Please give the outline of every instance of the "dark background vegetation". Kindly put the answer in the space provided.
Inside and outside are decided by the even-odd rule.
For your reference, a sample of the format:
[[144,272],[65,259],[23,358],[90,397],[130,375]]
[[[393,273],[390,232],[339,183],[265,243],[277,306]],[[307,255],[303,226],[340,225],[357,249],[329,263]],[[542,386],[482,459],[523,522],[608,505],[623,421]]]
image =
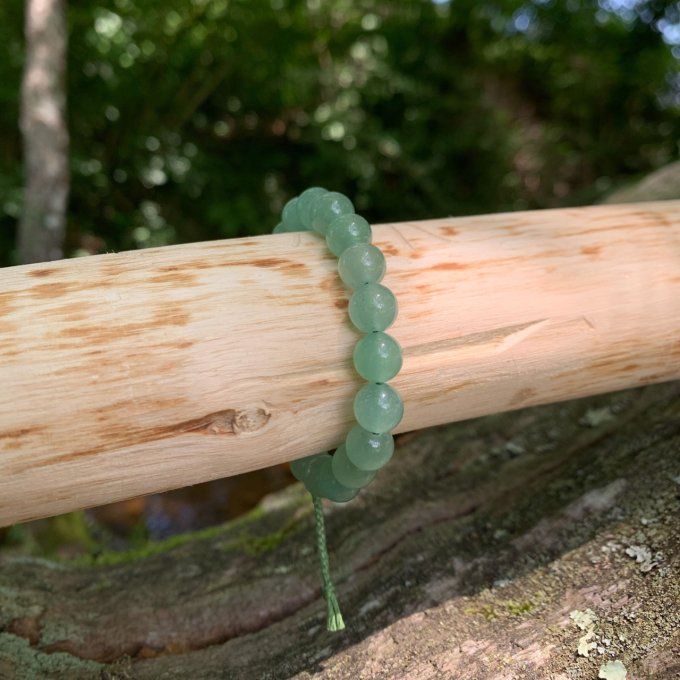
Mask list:
[[[74,2],[69,5],[68,97],[72,179],[65,254],[94,253],[265,232],[273,228],[283,202],[312,183],[346,192],[373,222],[590,203],[614,186],[677,158],[680,123],[678,112],[680,33],[678,4],[656,0],[381,0],[113,0],[107,3]],[[21,208],[21,147],[17,123],[23,50],[21,1],[0,2],[0,38],[5,56],[0,63],[0,263],[14,264],[15,225]]]
[[[261,233],[271,230],[286,199],[317,183],[346,193],[372,222],[594,203],[611,190],[676,159],[680,134],[680,11],[676,3],[653,0],[262,0],[113,0],[107,3],[73,2],[69,5],[68,120],[71,137],[71,190],[65,252],[69,256]],[[66,542],[85,550],[167,535],[219,521],[253,506],[263,493],[290,481],[282,468],[220,482],[12,529],[4,534],[5,545],[51,554]],[[22,151],[18,126],[20,85],[24,54],[22,1],[4,0],[0,10],[0,265],[17,264],[16,229],[22,206]]]

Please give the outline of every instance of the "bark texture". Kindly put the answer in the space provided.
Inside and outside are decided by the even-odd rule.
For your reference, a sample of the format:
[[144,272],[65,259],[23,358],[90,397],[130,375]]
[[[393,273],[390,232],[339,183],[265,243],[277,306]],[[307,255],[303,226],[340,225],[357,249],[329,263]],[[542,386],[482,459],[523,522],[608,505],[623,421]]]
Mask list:
[[607,662],[621,661],[631,678],[675,678],[680,672],[680,455],[680,384],[674,383],[477,419],[400,436],[394,459],[353,504],[328,508],[331,563],[348,629],[342,633],[327,634],[313,539],[311,504],[297,485],[267,498],[256,512],[224,526],[126,555],[102,555],[93,565],[60,564],[34,559],[2,559],[0,569],[0,678],[373,678],[556,679],[596,678]]
[[69,138],[66,121],[66,100],[65,83],[67,36],[65,0],[27,0],[25,14],[26,58],[22,86],[21,118],[20,123],[24,141],[25,175],[24,206],[19,226],[19,257],[21,264],[60,259],[63,255],[63,244],[66,220],[66,208],[69,186],[68,151]]
[[[370,487],[348,506],[332,506],[327,517],[332,568],[348,629],[341,633],[327,634],[313,536],[311,501],[297,485],[267,498],[256,511],[224,526],[150,546],[139,553],[101,555],[90,564],[63,564],[36,559],[0,558],[0,679],[162,679],[265,678],[521,680],[622,680],[615,668],[626,667],[628,680],[680,678],[680,386],[677,382],[470,420],[399,436],[395,457]],[[652,190],[642,198],[660,198]]]

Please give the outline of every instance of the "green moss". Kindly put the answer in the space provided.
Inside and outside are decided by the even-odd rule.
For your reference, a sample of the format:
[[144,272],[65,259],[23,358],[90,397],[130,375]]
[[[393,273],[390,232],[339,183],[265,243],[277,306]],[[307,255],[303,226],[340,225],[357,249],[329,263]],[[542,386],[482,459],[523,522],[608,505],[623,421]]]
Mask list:
[[[223,535],[234,534],[219,547],[225,551],[240,550],[249,555],[259,555],[275,549],[289,535],[293,532],[298,522],[297,518],[290,518],[282,528],[263,536],[254,535],[248,530],[267,514],[261,504],[244,515],[224,524],[207,528],[199,531],[173,536],[161,541],[150,541],[139,547],[124,551],[108,551],[83,556],[68,560],[69,565],[86,567],[95,565],[108,566],[132,562],[167,552],[193,541],[207,540]],[[291,515],[297,507],[308,503],[308,495],[296,489],[286,494],[284,508]]]
[[518,602],[510,600],[510,601],[505,602],[505,608],[511,615],[516,616],[520,616],[524,614],[528,613],[534,610],[535,606],[532,602],[526,601],[522,602]]
[[9,678],[32,678],[46,680],[67,678],[71,680],[80,680],[99,679],[106,666],[93,661],[80,659],[65,653],[45,653],[31,646],[28,641],[20,637],[7,633],[0,633],[0,677]]
[[179,534],[160,541],[150,541],[139,547],[124,551],[108,551],[97,554],[91,554],[73,559],[68,562],[74,566],[114,565],[143,559],[166,552],[195,540],[207,540],[225,533],[241,524],[247,524],[261,517],[263,513],[261,509],[257,507],[249,513],[238,519],[227,523],[184,534]]
[[500,618],[505,614],[509,614],[512,616],[521,616],[532,611],[536,608],[532,602],[528,601],[517,602],[511,599],[506,601],[500,601],[492,603],[487,603],[477,606],[469,607],[464,610],[465,614],[473,616],[480,616],[486,620],[491,621]]
[[28,603],[19,590],[0,586],[0,629],[7,626],[14,619],[39,617],[42,613],[43,609],[40,605]]
[[463,610],[466,615],[473,616],[480,616],[489,621],[494,620],[498,618],[498,612],[494,606],[490,604],[484,604],[477,607],[468,607]]
[[271,551],[278,547],[288,535],[292,534],[298,522],[297,518],[291,518],[281,529],[264,536],[251,536],[247,534],[242,535],[227,546],[230,548],[239,549],[249,555],[254,556],[260,555]]
[[69,640],[70,642],[83,643],[83,628],[81,624],[61,619],[57,620],[47,615],[41,623],[40,636],[40,646],[48,646],[53,643],[65,640]]
[[[96,547],[97,543],[91,535],[86,516],[84,511],[78,511],[55,517],[48,534],[52,536],[55,543],[52,547],[53,551],[57,550],[62,544],[73,545],[80,545],[90,550]],[[46,554],[50,553],[49,547],[46,547]]]

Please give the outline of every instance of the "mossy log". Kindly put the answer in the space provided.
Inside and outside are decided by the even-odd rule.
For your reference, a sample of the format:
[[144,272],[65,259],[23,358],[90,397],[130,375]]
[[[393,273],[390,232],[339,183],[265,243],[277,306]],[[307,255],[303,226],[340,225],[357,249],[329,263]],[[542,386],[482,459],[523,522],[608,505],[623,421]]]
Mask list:
[[[489,680],[622,678],[621,663],[629,680],[680,678],[680,382],[470,420],[399,436],[395,458],[353,503],[327,509],[331,560],[348,629],[341,633],[327,633],[313,538],[311,503],[298,484],[270,497],[246,517],[217,528],[153,545],[138,553],[102,555],[84,564],[0,557],[0,679],[88,679],[357,678]],[[680,197],[680,164],[663,171],[663,182],[650,182],[631,201]]]
[[313,538],[311,504],[298,485],[269,497],[251,515],[200,535],[151,546],[145,553],[101,556],[89,565],[4,557],[0,562],[0,678],[332,678],[549,678],[556,679],[597,678],[603,664],[619,661],[628,669],[628,678],[674,678],[680,671],[680,384],[672,383],[492,416],[400,436],[394,460],[352,504],[327,508],[331,562],[348,628],[342,633],[327,633]]

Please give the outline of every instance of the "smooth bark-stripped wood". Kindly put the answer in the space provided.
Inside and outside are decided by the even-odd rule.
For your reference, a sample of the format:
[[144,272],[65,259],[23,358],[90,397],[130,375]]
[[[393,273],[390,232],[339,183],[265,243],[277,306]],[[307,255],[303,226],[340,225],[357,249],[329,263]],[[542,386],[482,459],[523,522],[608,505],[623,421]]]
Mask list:
[[[680,494],[680,386],[679,382],[482,418],[399,436],[394,459],[352,504],[327,508],[331,564],[348,629],[338,634],[326,633],[309,496],[297,485],[266,499],[256,512],[225,525],[128,554],[103,554],[88,566],[0,555],[0,676],[5,680],[103,680],[205,680],[326,679],[331,680],[593,680],[606,661],[620,661],[628,670],[628,679],[671,680],[680,670]],[[593,612],[592,635],[577,626],[573,616],[585,617],[588,609]],[[587,648],[588,657],[577,654],[581,638]]]
[[[351,367],[351,349],[357,337],[346,315],[347,295],[339,282],[334,261],[315,234],[298,233],[180,246],[0,270],[0,525],[235,474],[337,446],[352,420],[351,399],[360,382]],[[375,228],[375,240],[389,256],[386,283],[398,295],[400,314],[392,332],[404,348],[404,369],[394,383],[404,397],[406,412],[399,431],[680,377],[680,201],[505,214],[386,225]]]

